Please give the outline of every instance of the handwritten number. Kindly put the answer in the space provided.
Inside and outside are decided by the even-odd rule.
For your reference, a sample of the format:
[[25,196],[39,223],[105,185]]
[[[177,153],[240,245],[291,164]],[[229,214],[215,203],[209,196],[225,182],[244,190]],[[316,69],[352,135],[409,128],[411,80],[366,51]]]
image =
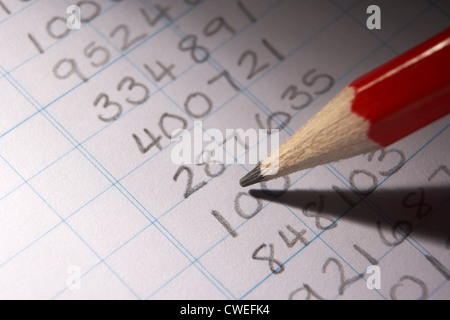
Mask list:
[[187,181],[186,188],[184,194],[184,198],[187,198],[195,192],[207,184],[206,180],[201,182],[200,183],[193,187],[193,172],[191,168],[184,166],[180,166],[173,177],[174,181],[177,181],[182,172],[185,171],[187,175]]
[[259,256],[260,251],[264,250],[267,246],[266,244],[262,244],[253,252],[252,257],[255,260],[268,261],[270,269],[274,274],[279,274],[283,272],[285,268],[284,268],[283,264],[274,258],[274,248],[273,244],[269,244],[269,255],[267,256]]
[[113,38],[117,35],[116,34],[122,33],[122,44],[120,48],[123,52],[127,50],[135,44],[139,42],[144,39],[147,35],[145,33],[138,36],[132,39],[130,39],[130,30],[128,26],[124,24],[120,24],[110,33],[110,37]]
[[243,52],[238,61],[238,65],[240,66],[245,62],[243,61],[249,60],[250,62],[250,70],[247,76],[247,80],[250,80],[259,73],[263,71],[269,67],[268,63],[262,65],[258,65],[258,58],[255,52],[250,50]]
[[112,109],[116,108],[116,110],[111,116],[107,117],[104,116],[100,114],[98,117],[101,120],[105,122],[111,122],[117,120],[121,115],[123,111],[122,107],[119,103],[110,101],[108,96],[104,93],[100,93],[94,101],[94,106],[96,107],[103,99],[103,103],[102,107],[105,109],[108,109],[112,107]]
[[133,105],[138,105],[144,103],[149,97],[150,93],[148,88],[144,85],[140,83],[137,83],[133,78],[129,77],[124,77],[119,83],[117,87],[117,91],[121,91],[125,84],[129,83],[128,88],[128,90],[131,91],[135,89],[136,88],[140,88],[143,92],[142,98],[135,100],[129,99],[131,98],[126,98],[127,102]]

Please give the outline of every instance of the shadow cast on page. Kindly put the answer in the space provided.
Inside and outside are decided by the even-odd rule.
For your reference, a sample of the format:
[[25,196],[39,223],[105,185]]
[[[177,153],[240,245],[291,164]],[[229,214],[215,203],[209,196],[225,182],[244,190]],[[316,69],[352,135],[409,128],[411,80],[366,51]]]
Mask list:
[[[334,189],[326,190],[263,190],[253,189],[248,192],[255,198],[282,203],[290,208],[303,210],[306,203],[317,200],[320,196],[326,198],[326,204],[321,215],[333,219],[339,218],[345,213],[342,209],[342,199],[346,198],[355,204],[348,213],[341,218],[348,219],[352,222],[376,227],[377,221],[389,222],[393,223],[402,221],[406,221],[411,224],[412,235],[420,238],[424,237],[450,244],[450,184],[449,186],[431,187],[426,188],[420,187],[412,187],[397,189],[378,189],[367,195],[362,195],[349,190],[340,190],[340,196]],[[365,212],[361,210],[356,214],[347,214],[354,210],[358,210],[362,202],[372,204],[373,211],[378,211],[379,215],[374,212]],[[377,209],[378,204],[383,204],[381,210]]]

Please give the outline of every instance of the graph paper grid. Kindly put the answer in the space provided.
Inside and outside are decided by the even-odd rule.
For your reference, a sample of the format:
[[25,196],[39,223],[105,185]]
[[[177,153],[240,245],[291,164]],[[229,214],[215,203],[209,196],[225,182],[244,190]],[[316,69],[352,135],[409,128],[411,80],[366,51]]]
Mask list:
[[[4,0],[0,12],[0,169],[2,180],[0,187],[0,288],[0,298],[70,299],[75,298],[169,299],[301,299],[307,297],[334,299],[383,299],[406,298],[449,299],[449,238],[443,240],[439,237],[449,226],[449,117],[440,120],[380,153],[313,168],[267,184],[267,188],[280,189],[287,183],[287,193],[256,202],[262,206],[254,217],[244,219],[236,213],[236,194],[242,191],[236,182],[254,166],[247,164],[227,165],[223,176],[207,177],[201,167],[194,166],[194,184],[203,179],[207,184],[187,198],[183,197],[185,183],[173,179],[177,167],[170,162],[172,142],[166,137],[162,146],[140,154],[132,135],[145,137],[144,128],[157,133],[162,113],[186,118],[188,131],[194,131],[196,118],[186,111],[186,96],[193,92],[203,92],[214,101],[212,110],[202,118],[202,129],[258,128],[258,119],[270,119],[282,128],[279,139],[283,142],[354,78],[450,26],[450,7],[446,1],[415,1],[393,5],[386,1],[378,1],[383,13],[383,28],[377,32],[366,29],[368,1],[290,1],[225,1],[205,0],[193,5],[186,1],[98,1],[96,5],[83,5],[89,14],[100,8],[94,19],[82,24],[82,28],[57,37],[48,36],[66,31],[47,27],[53,17],[66,17],[66,7],[77,2],[41,0],[25,2]],[[285,88],[302,82],[302,76],[311,69],[333,75],[334,84],[326,94],[316,95],[308,108],[293,109],[290,101],[280,99]],[[151,92],[146,103],[136,103],[140,92],[131,98],[118,119],[107,123],[99,120],[100,103],[96,108],[92,103],[101,92],[114,101],[121,98],[118,85],[125,75],[144,85]],[[268,65],[250,80],[246,70],[237,64],[240,54],[249,48],[258,54],[258,65]],[[372,258],[382,271],[382,288],[369,291],[365,272]],[[86,47],[90,42],[108,49],[108,62],[98,68],[99,61],[86,59]],[[201,36],[206,23],[220,15],[231,25],[211,37]],[[55,64],[71,57],[81,72],[55,78]],[[129,39],[140,39],[125,49],[111,31],[121,23],[130,31]],[[173,64],[173,75],[156,80],[143,65],[158,69],[157,61],[166,66]],[[289,249],[281,234],[293,238],[292,229],[304,230],[308,245],[297,242]],[[150,28],[142,22],[142,10],[156,18],[164,6],[171,10]],[[192,34],[197,36],[198,51],[180,50],[180,43]],[[228,233],[211,213],[214,209],[225,217],[236,234]],[[244,210],[254,210],[251,197],[247,193],[240,197]],[[68,285],[72,267],[81,271],[77,286]],[[208,86],[208,80],[226,70],[231,79],[220,78]],[[201,59],[201,47],[208,48],[209,58],[199,63],[194,58]],[[356,182],[373,189],[369,193],[355,189]],[[307,208],[318,210],[325,206],[324,215],[311,215]],[[267,48],[269,41],[283,57]],[[96,51],[91,57],[97,60],[103,51]],[[411,225],[401,213],[410,213]],[[392,170],[399,158],[402,167]],[[371,173],[359,181],[363,171]]]

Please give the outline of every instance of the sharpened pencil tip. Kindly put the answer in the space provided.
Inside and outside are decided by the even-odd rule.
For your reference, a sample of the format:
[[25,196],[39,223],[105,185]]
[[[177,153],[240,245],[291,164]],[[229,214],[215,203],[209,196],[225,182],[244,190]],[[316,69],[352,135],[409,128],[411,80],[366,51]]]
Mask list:
[[242,187],[246,187],[257,183],[260,182],[265,181],[265,177],[261,174],[260,165],[259,163],[257,166],[242,178],[240,180],[240,184]]

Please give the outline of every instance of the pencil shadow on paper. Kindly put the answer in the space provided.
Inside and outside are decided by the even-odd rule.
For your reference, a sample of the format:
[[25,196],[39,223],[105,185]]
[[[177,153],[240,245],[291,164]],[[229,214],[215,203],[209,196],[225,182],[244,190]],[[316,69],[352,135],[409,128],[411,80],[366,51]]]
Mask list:
[[400,222],[409,226],[412,235],[416,237],[432,239],[439,242],[444,241],[450,250],[450,185],[435,187],[416,187],[397,189],[383,189],[377,190],[367,195],[358,194],[350,190],[341,190],[337,191],[333,189],[327,190],[289,190],[285,192],[278,190],[262,190],[252,189],[248,193],[258,199],[277,202],[286,206],[301,219],[308,219],[303,213],[306,207],[309,214],[320,211],[320,216],[333,220],[340,218],[339,220],[376,227],[379,221],[393,225]]

